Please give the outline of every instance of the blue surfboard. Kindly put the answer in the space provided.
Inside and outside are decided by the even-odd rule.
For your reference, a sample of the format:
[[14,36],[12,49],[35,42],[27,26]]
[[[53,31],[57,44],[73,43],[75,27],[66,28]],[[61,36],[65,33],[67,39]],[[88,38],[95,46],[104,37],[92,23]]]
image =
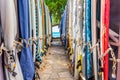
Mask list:
[[[29,2],[28,1],[30,0],[18,0],[18,6],[19,18],[20,32],[21,38],[22,38],[26,40],[28,40],[29,36],[29,30],[30,32],[29,27],[30,29],[29,24]],[[32,55],[32,53],[29,46],[28,48],[24,47],[21,52],[20,60],[20,64],[22,69],[23,77],[24,75],[24,80],[32,80],[34,75],[34,65]],[[25,44],[24,45],[25,47]]]
[[[90,42],[91,44],[91,0],[85,0],[86,5],[84,6],[86,6],[85,9],[86,14],[85,15],[85,42],[88,43]],[[85,70],[86,80],[87,80],[93,76],[92,62],[92,57],[91,53],[89,49],[89,45],[86,45],[85,52],[85,63],[86,61],[85,66],[85,68],[86,72]]]

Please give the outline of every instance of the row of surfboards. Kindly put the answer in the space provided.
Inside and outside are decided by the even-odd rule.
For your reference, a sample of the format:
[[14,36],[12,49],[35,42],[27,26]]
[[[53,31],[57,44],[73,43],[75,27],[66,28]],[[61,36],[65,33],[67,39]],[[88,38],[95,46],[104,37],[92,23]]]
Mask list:
[[114,53],[114,49],[110,48],[112,47],[109,42],[109,34],[116,35],[116,33],[109,28],[109,23],[111,18],[117,17],[116,15],[118,15],[117,12],[120,12],[116,9],[117,10],[111,10],[112,11],[111,14],[116,13],[116,14],[110,18],[110,11],[115,5],[112,5],[110,9],[110,5],[114,3],[110,3],[111,1],[115,3],[114,0],[68,0],[67,3],[64,13],[63,13],[60,26],[61,26],[60,30],[62,43],[65,48],[67,49],[68,53],[67,53],[71,61],[71,70],[74,76],[75,80],[120,80],[119,77],[119,73],[116,73],[116,71],[120,69],[117,68],[117,58],[116,58]]
[[36,77],[35,72],[35,66],[34,64],[36,61],[41,63],[42,61],[42,56],[44,55],[51,43],[51,20],[48,7],[45,4],[44,0],[0,0],[0,80],[41,80],[34,77]]

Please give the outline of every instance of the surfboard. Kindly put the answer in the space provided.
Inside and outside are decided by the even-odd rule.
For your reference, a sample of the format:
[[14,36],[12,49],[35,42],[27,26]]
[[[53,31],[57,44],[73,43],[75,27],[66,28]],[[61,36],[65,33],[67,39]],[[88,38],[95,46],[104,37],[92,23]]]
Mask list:
[[77,13],[77,0],[74,0],[73,3],[73,28],[74,26],[73,33],[73,41],[74,39],[73,48],[73,54],[71,56],[73,57],[69,59],[72,59],[72,65],[73,71],[72,71],[75,79],[78,79],[78,72],[76,67],[77,65],[77,42],[76,44],[77,40],[76,38],[77,36],[76,30],[77,28],[77,15],[76,17]]
[[83,3],[83,31],[81,32],[83,32],[82,36],[83,42],[83,46],[82,50],[83,48],[82,61],[82,69],[83,75],[86,79],[85,75],[87,74],[85,74],[86,68],[85,63],[86,65],[85,56],[85,46],[84,48],[85,44],[84,45],[85,41],[85,18],[86,10],[85,12],[86,5],[85,1],[87,0],[84,0]]
[[[38,62],[42,63],[42,56],[40,55],[41,51],[40,53],[41,47],[43,45],[40,45],[40,37],[42,33],[40,31],[41,26],[39,25],[41,24],[40,19],[41,18],[40,13],[40,7],[39,3],[40,5],[39,0],[34,0],[35,2],[35,24],[36,22],[35,27],[35,34],[36,38],[35,51],[35,56],[36,54],[35,58],[35,62],[34,63],[35,67],[35,71],[34,78],[35,80],[39,80],[40,78],[40,76],[38,74],[38,69],[40,65],[40,64],[36,62]],[[40,33],[41,33],[41,34],[40,35]]]
[[[85,12],[86,10],[85,19],[85,41],[86,43],[90,43],[91,45],[91,0],[87,0],[85,1],[86,5]],[[85,61],[88,63],[85,64],[86,68],[86,72],[85,70],[86,74],[86,79],[88,79],[92,77],[93,75],[92,71],[93,73],[92,63],[92,57],[91,53],[89,49],[89,45],[86,45],[85,51],[86,49],[85,54]]]
[[[110,0],[105,0],[105,4],[104,15],[105,15],[104,20],[104,25],[106,26],[104,26],[106,29],[104,37],[105,35],[105,52],[108,48],[109,38],[109,22],[110,18],[109,20],[110,16]],[[104,64],[105,62],[104,67],[105,70],[104,71],[105,74],[104,77],[105,75],[104,80],[108,80],[109,79],[108,76],[109,70],[108,72],[109,66],[108,59],[109,61],[109,57],[108,53],[105,57],[105,61]]]
[[[101,26],[100,29],[100,39],[101,45],[100,43],[101,52],[101,56],[104,52],[104,36],[103,31],[104,33],[103,29],[104,30],[103,26],[104,24],[104,20],[103,22],[104,18],[104,9],[105,5],[103,4],[106,2],[101,0],[101,10],[100,23],[101,23],[100,26]],[[104,68],[103,61],[101,61],[101,67]],[[104,73],[102,73],[102,80],[104,80]]]
[[[38,37],[39,33],[39,20],[38,17],[39,19],[38,14],[39,13],[38,6],[38,2],[39,1],[35,0],[35,33],[36,39]],[[40,57],[38,53],[38,47],[39,49],[38,44],[39,41],[37,39],[36,41],[35,48],[36,46],[35,51],[35,56],[36,54],[35,58],[35,62],[36,60],[40,61]]]
[[45,33],[44,22],[43,18],[44,20],[44,17],[43,12],[44,14],[43,9],[44,9],[43,6],[44,5],[42,1],[41,0],[39,1],[40,9],[40,24],[39,22],[40,26],[39,31],[40,34],[38,34],[42,36],[41,37],[40,43],[41,41],[40,46],[41,46],[40,55],[42,55],[43,57],[43,55],[45,51],[44,52],[45,47],[44,49],[45,43]]
[[71,0],[70,3],[70,9],[69,14],[70,12],[69,17],[70,17],[69,20],[70,30],[71,42],[71,47],[73,53],[73,42],[74,44],[73,35],[73,28],[74,30],[73,25],[73,1]]
[[43,26],[42,24],[43,30],[43,35],[44,39],[43,40],[44,42],[43,49],[45,45],[46,47],[46,28],[45,19],[46,21],[45,16],[45,9],[44,2],[45,1],[41,0],[42,8],[42,22]]
[[46,16],[45,14],[45,19],[46,29],[45,27],[46,31],[46,46],[48,46],[48,9],[46,5],[45,6],[45,12]]
[[[30,23],[29,27],[30,26],[29,30],[30,28],[29,37],[32,38],[32,9],[31,11],[32,7],[31,1],[29,1],[29,25]],[[30,45],[29,45],[32,51],[32,41],[28,41],[30,42]]]
[[[4,40],[5,46],[7,49],[8,51],[9,49],[8,54],[14,59],[8,59],[10,60],[10,64],[7,59],[9,58],[5,55],[4,56],[4,60],[5,66],[4,64],[5,72],[5,76],[6,78],[4,79],[9,80],[19,80],[19,79],[23,80],[23,76],[21,70],[21,68],[19,62],[18,56],[17,54],[18,52],[15,47],[13,49],[13,43],[15,40],[17,33],[17,27],[18,29],[17,22],[17,15],[15,10],[15,6],[16,2],[15,4],[14,0],[1,0],[0,3],[1,7],[0,9],[2,22],[2,26],[4,34],[3,37],[4,35]],[[6,67],[10,66],[8,67],[13,70],[12,72]],[[11,51],[12,49],[12,53]]]
[[79,77],[83,79],[82,66],[82,53],[83,55],[82,45],[80,45],[80,43],[82,40],[82,36],[83,32],[82,34],[83,26],[83,0],[77,0],[77,10],[76,8],[77,12],[77,18],[76,16],[77,20],[76,18],[77,22],[77,26],[76,31],[77,29],[76,33],[77,31],[76,35],[77,34],[76,38],[77,44],[76,56],[75,61],[76,59],[75,67],[77,72],[75,73],[78,75],[76,79],[79,79]]
[[61,37],[64,48],[66,43],[65,38],[65,25],[66,13],[65,14],[66,10],[65,10],[62,17],[61,26]]
[[78,2],[77,12],[78,10],[77,14],[78,18],[77,16],[78,20],[77,19],[78,23],[77,21],[78,26],[76,27],[80,28],[77,30],[79,30],[78,35],[78,47],[79,45],[78,52],[78,56],[77,65],[79,73],[80,79],[84,79],[83,80],[85,79],[85,76],[83,76],[82,68],[83,70],[82,63],[83,65],[82,61],[82,57],[84,53],[83,50],[83,44],[81,44],[81,43],[83,39],[83,14],[84,10],[83,12],[84,3],[83,5],[84,0],[78,0],[77,4]]
[[[41,12],[42,14],[41,9],[40,1],[38,0],[35,1],[36,9],[36,36],[38,37],[42,37],[42,23],[41,25],[42,21],[42,19],[41,21],[42,17],[42,16]],[[41,64],[42,60],[42,56],[41,52],[42,48],[42,42],[41,41],[43,40],[39,39],[37,40],[36,51],[36,60],[40,62]]]
[[[97,7],[96,9],[97,1],[95,0],[91,0],[91,26],[92,34],[91,32],[92,36],[92,44],[93,46],[97,44],[97,28],[96,21],[97,23],[96,18],[96,11]],[[97,64],[98,66],[98,61],[96,48],[95,46],[92,53],[93,53],[93,62],[94,72],[94,76],[95,80],[98,80],[98,69]]]
[[50,12],[48,6],[47,7],[48,13],[47,11],[48,15],[48,46],[51,46],[51,27],[52,29],[51,25],[52,27],[50,17]]
[[[36,38],[36,22],[35,17],[36,19],[35,14],[35,1],[34,0],[30,0],[31,7],[30,5],[31,9],[31,13],[30,11],[31,18],[31,22],[29,23],[31,23],[31,27],[30,31],[31,35],[31,38]],[[36,46],[32,40],[31,45],[32,43],[32,50],[33,60],[35,63],[36,51]]]
[[[18,6],[19,18],[20,30],[21,34],[21,38],[26,40],[27,42],[29,38],[29,27],[30,29],[29,24],[29,6],[28,8],[29,4],[28,0],[24,1],[25,0],[21,0],[19,1],[18,2]],[[32,55],[32,53],[29,46],[26,48],[26,47],[24,44],[25,47],[22,49],[20,59],[20,64],[22,69],[23,77],[24,75],[24,80],[32,80],[34,75],[34,65]],[[20,79],[19,77],[18,79]]]
[[38,13],[39,17],[39,35],[41,39],[40,40],[39,47],[40,45],[40,53],[42,49],[42,44],[43,40],[42,39],[43,35],[42,31],[43,33],[42,28],[42,8],[40,0],[38,0],[38,5],[39,13],[38,11],[39,15]]
[[73,28],[73,32],[72,30],[73,34],[72,32],[73,35],[72,35],[74,42],[72,43],[73,51],[74,55],[73,53],[72,66],[74,68],[73,73],[74,71],[74,77],[75,79],[79,79],[81,68],[82,67],[81,64],[79,64],[82,60],[80,59],[83,59],[79,56],[81,56],[81,49],[80,51],[81,47],[79,45],[79,41],[81,40],[79,40],[81,36],[80,32],[81,28],[82,23],[81,25],[82,22],[79,23],[79,22],[81,19],[81,10],[83,9],[80,9],[81,5],[80,1],[76,0],[74,1],[73,2],[73,14],[72,12],[73,18],[73,24],[72,22]]
[[61,21],[60,34],[61,34],[60,37],[62,42],[62,46],[66,45],[64,43],[64,37],[63,32],[64,28],[63,25],[64,21],[64,17],[65,13],[64,14],[63,12]]
[[71,27],[70,22],[71,21],[70,16],[70,7],[71,9],[70,1],[67,1],[67,7],[66,5],[67,15],[67,24],[66,22],[67,26],[68,31],[67,29],[67,34],[68,38],[67,36],[68,40],[67,39],[68,43],[68,49],[69,47],[68,51],[69,51],[68,55],[70,58],[73,53],[71,53],[72,48],[71,43],[71,33],[70,35],[71,29],[70,31]]
[[49,14],[48,18],[49,20],[48,19],[49,23],[48,25],[50,26],[48,26],[49,30],[48,28],[49,32],[47,33],[49,33],[48,38],[48,43],[50,47],[51,45],[52,35],[51,37],[52,33],[52,27],[50,15],[50,11]]
[[65,20],[64,25],[65,23],[64,27],[65,25],[65,40],[64,38],[65,42],[65,49],[69,48],[67,46],[67,39],[68,41],[67,34],[67,23],[66,25],[67,21],[67,12],[66,14],[67,10],[66,9],[65,16]]
[[52,30],[52,26],[50,16],[50,12],[48,7],[47,5],[48,13],[48,45],[50,48],[51,44],[51,35],[52,31],[50,30]]
[[2,54],[0,57],[1,62],[0,60],[0,72],[1,70],[0,74],[0,78],[1,80],[5,80],[4,76],[3,67],[2,62],[3,64],[2,58]]
[[[3,80],[4,80],[3,65],[2,66],[3,60],[3,56],[1,54],[0,59],[0,79]],[[3,33],[2,29],[1,16],[1,10],[0,13],[0,47],[3,41]]]
[[39,32],[42,32],[41,37],[41,43],[42,47],[41,45],[42,50],[41,48],[40,52],[42,56],[44,54],[43,49],[44,51],[45,39],[45,35],[44,22],[44,14],[43,16],[44,13],[43,8],[44,10],[43,5],[43,1],[41,0],[39,0],[39,6],[40,4],[39,10],[40,8],[40,14],[42,18],[40,18],[41,23],[40,21],[41,25],[40,23],[41,26],[41,30],[40,28]]
[[[109,14],[110,4],[110,0],[104,0],[106,1],[101,0],[101,28],[100,26],[101,30],[101,40],[100,38],[101,42],[101,54],[104,54],[105,52],[108,48],[109,34]],[[108,61],[108,56],[110,55],[106,54],[108,55],[105,55],[103,62],[103,63],[104,77],[103,75],[104,80],[108,80],[108,70],[109,66]]]

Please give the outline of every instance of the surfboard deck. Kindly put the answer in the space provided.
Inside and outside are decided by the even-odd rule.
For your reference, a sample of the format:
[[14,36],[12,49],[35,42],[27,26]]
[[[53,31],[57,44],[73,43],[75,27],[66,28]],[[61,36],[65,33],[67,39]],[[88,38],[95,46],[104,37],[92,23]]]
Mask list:
[[[2,55],[0,56],[0,78],[1,80],[4,80],[3,65],[2,65],[3,64],[3,56]],[[0,13],[0,47],[2,45],[2,42],[3,42],[3,31],[2,32],[1,13]],[[1,11],[0,11],[1,12]]]
[[80,41],[81,42],[83,38],[82,34],[83,35],[82,31],[83,33],[82,29],[83,31],[83,0],[77,0],[77,29],[76,27],[77,33],[76,32],[77,36],[76,39],[77,37],[76,41],[77,39],[77,47],[76,54],[77,52],[76,56],[77,56],[76,60],[75,67],[77,70],[76,74],[77,74],[76,78],[77,77],[76,79],[79,79],[80,76],[81,79],[85,79],[84,78],[82,70],[83,69],[82,64],[83,64],[82,61],[82,56],[84,52],[83,51],[82,46],[84,45],[80,45]]
[[[110,4],[110,0],[105,0],[103,1],[101,0],[101,54],[104,54],[105,52],[108,48],[109,34],[109,14]],[[108,60],[108,55],[109,54],[105,55],[103,62],[102,66],[103,65],[104,74],[103,78],[104,80],[108,80],[108,70],[109,66],[108,62],[109,58]]]
[[[15,4],[14,0],[4,0],[0,2],[1,4],[2,11],[1,12],[2,26],[4,34],[5,46],[7,49],[11,51],[13,46],[13,40],[14,42],[17,34],[17,27],[18,29],[17,22],[17,15],[15,9]],[[4,65],[5,72],[6,80],[19,80],[19,79],[23,80],[23,76],[21,70],[18,57],[17,54],[17,52],[14,47],[13,52],[14,50],[12,57],[14,57],[15,61],[11,62],[10,63],[11,66],[9,66],[12,70],[14,66],[15,63],[16,66],[14,70],[15,73],[17,73],[14,77],[12,72],[11,74],[5,66]],[[10,64],[7,62],[7,58],[5,55],[4,58],[4,63],[6,64]]]
[[[28,41],[30,34],[29,36],[30,29],[29,24],[30,26],[29,21],[29,6],[28,8],[29,4],[28,0],[24,1],[25,0],[21,0],[19,1],[18,2],[18,6],[19,18],[20,30],[21,34],[21,38],[26,40],[27,41]],[[27,48],[24,44],[25,47],[21,50],[20,63],[22,69],[23,77],[24,75],[24,80],[32,80],[32,79],[34,75],[34,65],[33,61],[34,63],[32,55],[32,50],[31,52],[29,45]]]
[[[97,23],[96,18],[96,11],[97,7],[96,9],[97,1],[98,0],[91,0],[91,23],[92,37],[92,46],[96,45],[97,43],[97,28],[96,21]],[[95,80],[98,80],[98,65],[97,67],[98,63],[97,59],[98,60],[97,54],[96,47],[94,48],[92,54],[93,52],[93,62],[94,72],[94,76]]]
[[[85,13],[86,15],[85,7],[86,9],[85,2],[87,0],[84,0],[83,3],[83,32],[82,30],[83,34],[82,33],[83,44],[85,41]],[[82,70],[84,78],[85,76],[85,69],[86,71],[85,63],[86,65],[85,56],[85,50],[83,46],[83,50],[82,61]],[[83,45],[84,47],[84,44]]]
[[[86,10],[85,21],[85,41],[86,43],[90,43],[91,45],[91,0],[87,0],[85,1],[86,5],[85,12]],[[86,51],[85,52],[86,56],[85,54],[85,59],[87,63],[85,64],[86,68],[86,79],[88,79],[92,77],[93,75],[92,71],[93,73],[92,63],[92,57],[91,53],[89,49],[89,45],[86,45],[86,50],[85,48]]]
[[[105,40],[104,39],[105,43],[105,52],[108,48],[109,40],[109,25],[110,11],[110,0],[105,0],[105,3],[104,16],[105,14],[104,19],[104,25],[106,26],[104,26],[106,30],[105,31],[105,36],[104,34]],[[108,80],[109,78],[108,77],[109,73],[108,75],[109,71],[108,72],[109,67],[109,63],[108,62],[109,58],[109,54],[107,54],[104,59],[105,60],[104,64],[105,62],[104,67],[104,74],[105,72],[104,77],[105,75],[104,80]]]
[[[37,38],[36,33],[36,9],[35,0],[32,0],[32,25],[33,23],[32,30],[32,34],[34,38]],[[32,49],[34,62],[35,62],[36,56],[36,48],[37,48],[35,43],[33,42],[32,41],[33,48]]]

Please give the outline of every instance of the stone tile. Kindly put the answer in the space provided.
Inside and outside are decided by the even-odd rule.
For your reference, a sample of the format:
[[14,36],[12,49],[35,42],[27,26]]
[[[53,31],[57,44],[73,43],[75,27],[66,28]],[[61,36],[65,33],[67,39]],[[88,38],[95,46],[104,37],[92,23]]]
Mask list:
[[53,71],[58,73],[63,72],[69,71],[69,70],[65,68],[60,68],[62,69],[54,69]]
[[46,65],[46,69],[52,69],[52,65],[48,64]]
[[61,78],[63,78],[72,77],[72,76],[69,71],[67,72],[62,72],[58,73]]
[[58,74],[54,72],[50,75],[50,78],[59,78]]
[[47,80],[60,80],[57,78],[50,78]]
[[[54,64],[53,69],[62,69],[66,67],[60,65],[59,65],[55,65]],[[66,69],[67,69],[68,68],[66,68]]]
[[60,47],[52,46],[51,49],[50,47],[48,52],[52,54],[45,56],[44,60],[41,66],[39,67],[42,67],[43,70],[41,70],[43,71],[39,70],[39,73],[41,77],[41,80],[74,80],[72,76],[69,71],[71,71],[69,69],[69,65],[67,64],[71,64],[70,63],[67,57],[66,56],[64,48]]
[[50,76],[50,74],[44,74],[40,75],[41,80],[48,80]]
[[52,73],[52,69],[47,68],[48,69],[46,69],[42,72],[45,73],[51,74]]
[[75,80],[72,78],[61,78],[58,80]]

